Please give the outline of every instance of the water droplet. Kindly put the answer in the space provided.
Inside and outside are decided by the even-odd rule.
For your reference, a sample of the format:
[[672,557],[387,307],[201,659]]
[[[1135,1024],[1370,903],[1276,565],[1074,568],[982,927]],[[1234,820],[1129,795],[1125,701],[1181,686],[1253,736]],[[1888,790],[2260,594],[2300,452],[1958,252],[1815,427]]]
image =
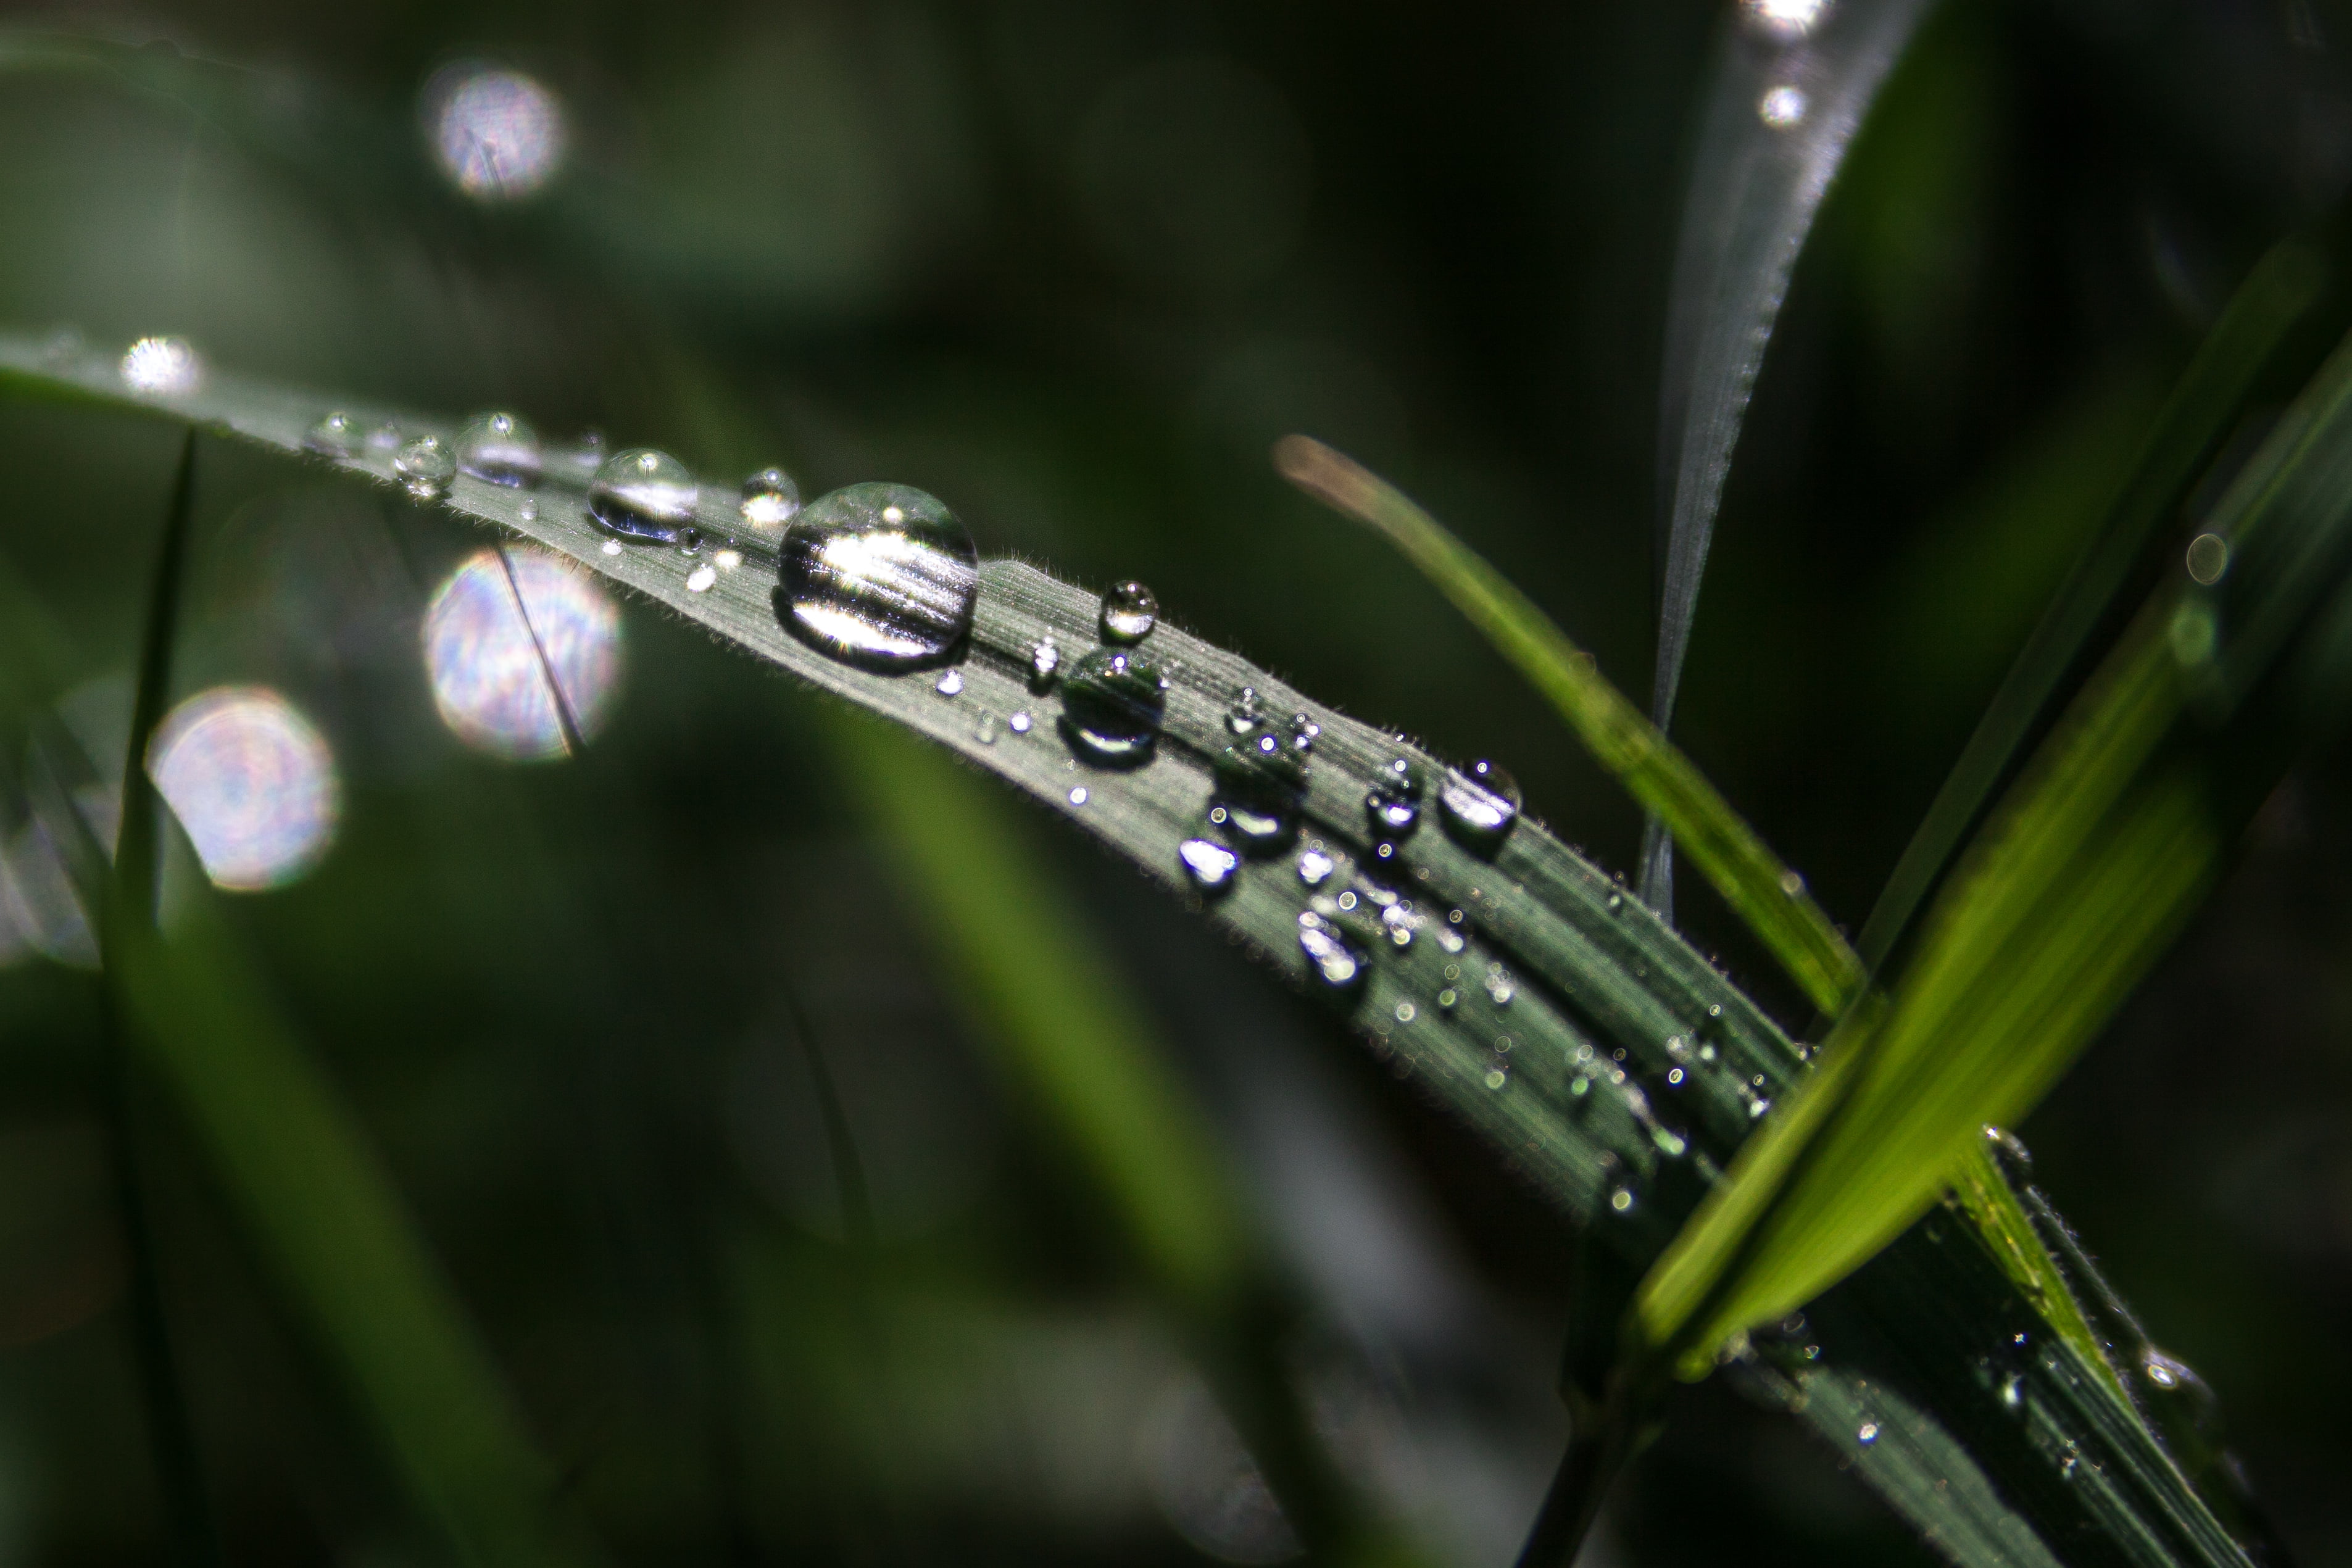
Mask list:
[[1413,758],[1400,754],[1382,766],[1364,802],[1373,831],[1379,836],[1400,838],[1410,833],[1417,823],[1425,785],[1423,770]]
[[694,476],[678,459],[651,448],[625,450],[604,462],[596,471],[588,492],[588,508],[594,520],[611,533],[634,541],[677,544],[690,531],[699,491]]
[[942,502],[923,491],[893,483],[869,482],[834,490],[801,509],[783,538],[777,600],[789,626],[827,652],[854,662],[887,668],[942,658],[959,645],[970,631],[978,588],[978,558],[970,533]]
[[338,460],[349,460],[361,455],[366,447],[366,435],[360,423],[345,412],[334,411],[323,415],[305,434],[302,444],[307,451]]
[[935,685],[935,689],[941,696],[953,697],[961,695],[965,688],[965,683],[960,672],[954,669],[950,669],[942,673]]
[[1318,886],[1332,876],[1337,868],[1336,862],[1330,854],[1318,847],[1309,849],[1301,853],[1297,863],[1297,873],[1301,882],[1310,887]]
[[1777,130],[1792,128],[1802,121],[1810,107],[1808,97],[1802,89],[1792,85],[1782,84],[1769,89],[1759,101],[1758,115],[1766,126]]
[[457,471],[455,456],[438,436],[426,434],[409,442],[400,449],[393,463],[394,474],[402,481],[410,495],[421,500],[432,500],[442,494]]
[[1798,898],[1804,893],[1806,884],[1801,873],[1791,869],[1783,872],[1779,881],[1779,886],[1784,896],[1792,899]]
[[1062,726],[1072,746],[1097,763],[1113,767],[1139,765],[1152,757],[1164,711],[1167,685],[1153,664],[1139,654],[1105,648],[1093,651],[1076,663],[1064,685]]
[[795,481],[782,468],[771,466],[750,476],[741,486],[739,515],[744,526],[758,535],[777,538],[801,509],[801,493]]
[[1322,732],[1320,725],[1305,712],[1294,714],[1290,722],[1290,748],[1302,758],[1310,756]]
[[1031,715],[1025,709],[1011,715],[1007,722],[1008,727],[1014,734],[1026,736],[1031,730],[1033,722]]
[[1435,927],[1435,939],[1443,951],[1450,955],[1459,955],[1465,947],[1465,940],[1454,925],[1462,919],[1462,911],[1455,910],[1449,915],[1449,923]]
[[1069,803],[1075,807],[1081,807],[1087,803],[1089,797],[1089,790],[1084,786],[1076,786],[1070,789],[1068,796]]
[[731,571],[742,565],[743,556],[740,550],[732,549],[722,549],[713,553],[713,563],[722,570]]
[[1831,8],[1832,0],[1742,0],[1742,15],[1749,29],[1777,42],[1791,42],[1810,35]]
[[1521,798],[1517,785],[1507,769],[1482,759],[1464,770],[1449,770],[1440,789],[1441,815],[1449,831],[1467,848],[1489,856],[1498,849],[1519,815]]
[[527,487],[538,485],[542,474],[542,457],[538,434],[527,422],[509,413],[493,412],[474,419],[460,434],[456,459],[461,471],[486,482],[500,486]]
[[1507,1072],[1502,1068],[1491,1068],[1484,1074],[1485,1086],[1491,1091],[1498,1091],[1505,1087],[1507,1082]]
[[1354,946],[1334,923],[1309,910],[1298,915],[1299,943],[1321,983],[1337,991],[1349,991],[1360,985],[1370,964],[1364,953]]
[[1156,624],[1159,604],[1152,591],[1139,581],[1129,580],[1115,585],[1102,596],[1099,615],[1101,633],[1106,642],[1135,643],[1149,634]]
[[530,497],[524,497],[519,504],[519,516],[523,522],[534,521],[538,518],[539,513],[536,500]]
[[386,420],[374,426],[368,434],[366,444],[370,451],[389,456],[404,443],[400,427],[396,422]]
[[1230,732],[1237,737],[1250,736],[1264,726],[1265,717],[1259,695],[1254,686],[1244,685],[1236,694],[1225,715],[1225,723]]
[[623,546],[616,540],[608,539],[600,547],[601,553],[608,557],[615,557],[623,554]]
[[1275,854],[1286,850],[1297,836],[1297,816],[1305,796],[1307,768],[1304,758],[1286,748],[1275,735],[1264,734],[1225,748],[1213,765],[1214,787],[1210,817],[1231,840],[1255,857]]
[[1864,1421],[1857,1429],[1856,1437],[1858,1443],[1866,1447],[1876,1443],[1880,1434],[1879,1425],[1874,1421]]
[[2209,532],[2198,535],[2189,545],[2186,554],[2186,568],[2192,580],[2200,585],[2210,586],[2219,581],[2227,570],[2231,557],[2230,546],[2220,535]]
[[716,583],[718,574],[715,568],[708,564],[701,564],[693,569],[686,579],[686,586],[689,591],[698,593],[706,591]]
[[120,365],[121,380],[131,392],[155,396],[177,396],[193,392],[203,383],[204,367],[201,359],[186,340],[174,336],[151,336],[139,339],[125,352]]
[[1619,1186],[1610,1193],[1609,1207],[1617,1213],[1622,1214],[1631,1211],[1635,1202],[1633,1194],[1627,1188]]
[[1206,838],[1194,838],[1184,841],[1179,847],[1179,856],[1188,874],[1195,884],[1206,891],[1222,891],[1231,885],[1241,863],[1239,856],[1228,847]]
[[592,477],[607,457],[607,441],[601,431],[592,428],[581,433],[563,459],[584,477]]
[[997,721],[993,716],[983,711],[978,716],[972,730],[973,738],[982,745],[993,745],[998,737]]
[[1050,637],[1042,637],[1032,645],[1029,657],[1031,688],[1041,695],[1050,688],[1060,669],[1062,654],[1057,645]]
[[1459,1004],[1459,993],[1455,988],[1449,987],[1440,990],[1436,997],[1436,1002],[1441,1009],[1450,1012]]
[[484,202],[520,199],[541,190],[562,168],[569,140],[560,101],[550,89],[528,75],[467,62],[438,71],[427,82],[422,98],[434,149],[446,176],[467,195]]
[[1489,964],[1483,983],[1494,1005],[1498,1008],[1508,1006],[1516,994],[1515,983],[1506,968],[1499,963]]

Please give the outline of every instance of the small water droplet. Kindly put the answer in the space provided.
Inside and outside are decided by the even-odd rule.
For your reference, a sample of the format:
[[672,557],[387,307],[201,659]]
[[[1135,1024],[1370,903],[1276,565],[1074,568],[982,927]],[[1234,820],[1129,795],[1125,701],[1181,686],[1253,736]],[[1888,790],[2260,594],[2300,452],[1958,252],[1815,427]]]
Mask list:
[[615,557],[623,554],[623,548],[617,540],[607,539],[601,547],[601,553],[609,557]]
[[2060,1468],[2061,1478],[2071,1481],[2074,1478],[2080,1464],[2079,1455],[2070,1454],[2063,1460]]
[[1297,873],[1300,881],[1309,887],[1319,886],[1332,875],[1337,868],[1333,856],[1319,848],[1311,848],[1301,853],[1297,863]]
[[1192,881],[1204,891],[1222,891],[1232,885],[1241,863],[1240,857],[1230,848],[1207,838],[1192,838],[1185,841],[1179,846],[1179,857]]
[[1354,946],[1334,923],[1311,910],[1298,915],[1299,943],[1321,983],[1337,991],[1349,991],[1361,984],[1370,963],[1364,953]]
[[1290,746],[1292,750],[1303,758],[1310,756],[1322,733],[1320,725],[1305,712],[1294,714],[1290,722]]
[[1425,786],[1424,775],[1416,759],[1399,754],[1381,767],[1365,800],[1365,810],[1375,835],[1399,839],[1410,833],[1417,823]]
[[1795,899],[1804,893],[1806,884],[1801,874],[1793,870],[1786,870],[1781,875],[1778,884],[1785,897]]
[[478,479],[499,486],[529,487],[539,484],[542,471],[542,455],[537,434],[528,423],[508,412],[492,412],[475,418],[459,434],[456,456],[460,470]]
[[801,493],[795,481],[782,468],[771,466],[748,476],[741,486],[739,516],[744,526],[758,535],[778,537],[801,508]]
[[519,515],[521,520],[528,522],[536,520],[539,515],[538,507],[534,498],[525,497],[519,504]]
[[1435,1000],[1441,1010],[1451,1012],[1459,1003],[1459,993],[1454,988],[1447,987],[1438,991]]
[[1494,1005],[1498,1008],[1508,1006],[1516,994],[1515,983],[1506,968],[1499,963],[1490,964],[1483,983]]
[[1286,850],[1297,835],[1297,815],[1305,795],[1307,766],[1303,758],[1284,747],[1276,735],[1264,734],[1225,748],[1213,765],[1214,789],[1211,812],[1223,831],[1250,854],[1265,857]]
[[1880,1434],[1879,1425],[1874,1421],[1864,1421],[1857,1429],[1856,1437],[1858,1443],[1866,1447],[1876,1443]]
[[2004,1409],[2012,1414],[2021,1413],[2025,1400],[2025,1379],[2021,1374],[2012,1372],[2003,1375],[1999,1391],[1999,1398]]
[[1115,585],[1101,597],[1099,615],[1101,633],[1105,641],[1130,644],[1144,639],[1155,627],[1159,606],[1155,595],[1141,582],[1130,580]]
[[1089,791],[1084,785],[1072,788],[1068,794],[1069,804],[1082,808],[1087,803],[1089,798]]
[[1007,719],[1008,727],[1014,734],[1025,736],[1030,733],[1033,722],[1031,715],[1024,709],[1014,713]]
[[2186,553],[2186,568],[2192,580],[2200,585],[2210,586],[2219,581],[2227,571],[2231,557],[2229,543],[2218,534],[2208,532],[2199,535],[2189,542]]
[[1139,653],[1105,648],[1093,651],[1076,663],[1063,687],[1063,730],[1074,747],[1099,764],[1116,767],[1134,766],[1150,760],[1164,712],[1166,684],[1155,665]]
[[901,666],[941,658],[958,646],[969,632],[978,591],[978,557],[970,534],[942,502],[921,490],[891,483],[861,483],[830,492],[801,509],[783,538],[776,604],[791,629],[838,658],[878,667]]
[[564,455],[564,461],[585,476],[592,477],[607,458],[607,443],[602,432],[593,428],[583,432],[575,440],[571,449]]
[[588,492],[588,508],[594,520],[611,533],[631,541],[677,545],[691,531],[699,488],[691,472],[676,458],[655,449],[640,448],[621,452],[598,466]]
[[708,564],[701,564],[693,569],[686,579],[686,586],[689,591],[698,593],[706,591],[717,581],[717,572],[714,567]]
[[1395,1019],[1401,1023],[1412,1023],[1417,1016],[1417,1010],[1414,1004],[1409,1000],[1400,1000],[1393,1009]]
[[965,688],[965,683],[960,672],[954,669],[950,669],[941,674],[935,685],[935,690],[943,696],[951,697],[959,695]]
[[394,472],[413,497],[430,501],[442,494],[457,471],[455,456],[439,436],[427,434],[411,441],[401,448],[393,462]]
[[1627,1188],[1619,1186],[1610,1193],[1609,1207],[1617,1213],[1622,1214],[1631,1211],[1635,1202],[1633,1194]]
[[[1435,939],[1442,950],[1450,955],[1457,955],[1463,951],[1465,946],[1465,939],[1452,924],[1437,925],[1434,932]],[[1458,921],[1461,917],[1461,911],[1454,911],[1449,921]]]
[[1522,800],[1517,783],[1507,770],[1489,761],[1480,760],[1463,770],[1449,770],[1440,789],[1441,816],[1451,834],[1475,852],[1491,855],[1498,849],[1518,817]]
[[197,391],[204,379],[204,364],[194,348],[184,339],[174,336],[148,336],[135,340],[123,355],[120,366],[121,380],[131,392],[155,396],[180,396]]
[[1225,715],[1225,723],[1230,732],[1237,737],[1250,736],[1264,726],[1265,716],[1259,695],[1254,686],[1244,685],[1236,694]]
[[1790,129],[1802,122],[1811,107],[1808,96],[1801,88],[1787,83],[1772,88],[1763,94],[1758,104],[1758,116],[1766,126],[1778,130]]
[[345,412],[334,411],[325,414],[305,434],[303,444],[307,451],[338,460],[349,460],[361,455],[366,447],[366,435],[360,423]]
[[1042,694],[1050,688],[1060,669],[1062,655],[1057,644],[1049,636],[1040,638],[1032,645],[1029,655],[1031,685],[1033,690]]
[[993,745],[998,737],[997,722],[993,716],[983,711],[978,716],[972,730],[973,738],[982,745]]

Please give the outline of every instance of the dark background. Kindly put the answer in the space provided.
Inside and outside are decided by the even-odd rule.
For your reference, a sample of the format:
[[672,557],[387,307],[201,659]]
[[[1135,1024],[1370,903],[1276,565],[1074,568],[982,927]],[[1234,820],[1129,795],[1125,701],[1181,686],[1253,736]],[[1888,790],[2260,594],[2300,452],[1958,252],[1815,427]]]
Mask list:
[[[115,341],[170,329],[234,370],[449,410],[512,405],[554,434],[592,424],[719,470],[739,455],[696,447],[714,402],[815,492],[886,476],[947,497],[990,552],[1021,552],[1085,583],[1143,577],[1173,615],[1354,713],[1515,769],[1535,811],[1606,866],[1631,868],[1639,821],[1549,713],[1402,563],[1274,478],[1267,443],[1304,429],[1401,482],[1545,605],[1628,691],[1647,691],[1658,363],[1681,183],[1718,8],[1695,5],[684,4],[654,8],[235,5],[15,14],[259,69],[261,114],[199,113],[101,73],[0,72],[0,321]],[[309,470],[208,447],[185,679],[275,684],[328,733],[348,789],[341,840],[315,876],[236,911],[415,1207],[579,1498],[623,1562],[1185,1562],[1164,1471],[1206,1462],[1176,1343],[1148,1309],[1070,1163],[993,1084],[831,768],[810,696],[638,606],[626,612],[627,687],[600,743],[571,764],[513,768],[467,753],[438,727],[414,650],[424,600],[478,539],[447,521]],[[2264,246],[2336,200],[2352,171],[2351,9],[2305,0],[1948,0],[1893,80],[1824,214],[1756,398],[1700,610],[1677,733],[1731,800],[1854,926],[2200,333]],[[2049,1188],[2168,1347],[2202,1370],[2301,1562],[2352,1563],[2352,1072],[2347,1072],[2347,772],[2331,755],[2282,789],[2184,947],[2025,1129]],[[1166,1021],[1321,1327],[1305,1349],[1342,1445],[1442,1561],[1505,1562],[1562,1434],[1549,1389],[1569,1272],[1561,1231],[1485,1151],[1170,902],[1039,812],[1008,810]],[[160,1550],[90,1088],[91,982],[21,953],[0,983],[0,1562],[152,1562]],[[148,1105],[166,1281],[232,1561],[394,1563],[430,1556],[163,1105]],[[125,674],[175,442],[163,430],[91,413],[0,404],[0,541],[66,626],[98,707]],[[1600,1552],[1633,1563],[1916,1559],[1923,1552],[1798,1433],[1703,1388],[1624,1494]],[[530,71],[563,99],[572,160],[538,200],[481,208],[439,183],[417,122],[429,74],[469,57]],[[783,986],[840,1077],[884,1232],[873,1257],[846,1250]],[[1782,982],[1687,877],[1684,925],[1800,1028]]]

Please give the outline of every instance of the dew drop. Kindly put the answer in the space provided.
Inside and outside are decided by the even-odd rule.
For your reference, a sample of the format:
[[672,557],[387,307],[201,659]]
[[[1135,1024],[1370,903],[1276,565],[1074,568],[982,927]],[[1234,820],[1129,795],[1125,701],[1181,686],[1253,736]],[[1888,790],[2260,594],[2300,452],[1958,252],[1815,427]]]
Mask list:
[[1081,807],[1087,804],[1090,797],[1088,789],[1084,786],[1076,786],[1068,793],[1068,800],[1073,807]]
[[1444,1011],[1451,1012],[1459,1003],[1459,993],[1454,988],[1447,987],[1438,992],[1435,998],[1437,1006]]
[[1856,1439],[1859,1444],[1865,1447],[1873,1445],[1877,1441],[1880,1434],[1880,1426],[1874,1421],[1864,1421],[1857,1429]]
[[1152,758],[1164,710],[1167,685],[1155,665],[1139,654],[1104,647],[1089,653],[1076,663],[1063,690],[1063,730],[1074,747],[1099,764],[1115,767],[1136,766]]
[[1507,1082],[1507,1072],[1499,1067],[1486,1071],[1484,1079],[1486,1087],[1491,1091],[1498,1091],[1505,1087]]
[[131,392],[155,396],[177,396],[193,392],[203,383],[204,367],[199,355],[185,340],[175,336],[151,336],[139,339],[128,348],[120,363],[120,377]]
[[1494,1005],[1498,1008],[1508,1006],[1516,995],[1515,983],[1506,968],[1500,963],[1489,964],[1483,984]]
[[388,456],[395,452],[403,443],[402,432],[396,422],[386,420],[374,426],[367,434],[366,444],[370,451]]
[[1438,925],[1434,931],[1435,939],[1443,951],[1449,955],[1458,955],[1465,949],[1465,940],[1455,926],[1462,917],[1462,912],[1456,910],[1449,917],[1449,923]]
[[1232,885],[1241,863],[1239,855],[1226,846],[1206,838],[1192,838],[1185,841],[1179,846],[1179,858],[1191,880],[1204,891],[1222,891]]
[[627,540],[665,544],[684,543],[691,533],[699,488],[690,471],[678,459],[653,448],[637,448],[617,454],[599,465],[588,490],[588,508],[594,520],[611,533]]
[[1042,637],[1031,646],[1029,657],[1032,690],[1042,694],[1050,688],[1059,671],[1061,664],[1061,652],[1051,637]]
[[1285,747],[1277,737],[1267,733],[1226,747],[1213,764],[1214,787],[1210,817],[1226,836],[1250,855],[1263,857],[1286,851],[1297,836],[1297,819],[1306,790],[1307,763],[1303,758]]
[[942,674],[935,685],[935,689],[940,695],[952,698],[961,694],[965,688],[965,683],[960,672],[954,669],[949,669]]
[[1116,585],[1102,595],[1099,614],[1101,633],[1105,641],[1130,644],[1144,639],[1155,627],[1159,607],[1156,596],[1141,582],[1130,580]]
[[2227,570],[2231,554],[2227,541],[2217,534],[2207,532],[2199,535],[2189,542],[2186,554],[2186,568],[2192,580],[2201,586],[2210,586],[2219,581]]
[[1448,831],[1466,848],[1489,856],[1498,849],[1518,817],[1522,798],[1514,778],[1498,765],[1481,759],[1464,770],[1449,770],[1440,789],[1441,815]]
[[519,505],[519,517],[525,522],[535,521],[539,515],[536,500],[525,497]]
[[978,557],[969,531],[941,501],[921,490],[894,483],[868,482],[832,491],[803,507],[783,537],[777,597],[778,610],[793,630],[827,653],[855,663],[887,668],[925,663],[949,654],[970,631],[978,588]]
[[1609,1199],[1609,1207],[1620,1215],[1630,1211],[1634,1204],[1633,1194],[1627,1188],[1621,1186],[1612,1190]]
[[426,434],[411,441],[401,448],[393,462],[394,472],[411,496],[420,500],[430,500],[441,496],[457,473],[457,459],[437,435]]
[[544,468],[538,434],[527,422],[510,413],[494,412],[481,415],[470,422],[459,436],[456,460],[460,470],[485,482],[506,486],[530,487],[538,485]]
[[983,710],[978,716],[972,728],[972,737],[980,745],[993,745],[998,737],[998,727],[996,718]]
[[1311,848],[1301,853],[1296,865],[1300,882],[1310,887],[1319,886],[1333,875],[1337,868],[1336,862],[1332,856],[1320,848]]
[[1265,721],[1260,697],[1255,687],[1244,685],[1236,694],[1225,715],[1227,729],[1237,737],[1253,735],[1263,727]]
[[1381,837],[1399,838],[1410,833],[1417,823],[1426,783],[1421,768],[1413,758],[1400,754],[1380,768],[1364,804],[1373,831]]
[[616,540],[608,539],[600,547],[601,553],[608,557],[617,557],[623,553],[623,546]]
[[1417,1016],[1416,1006],[1411,1000],[1403,1000],[1397,1003],[1393,1010],[1397,1021],[1401,1023],[1412,1023]]
[[564,455],[564,461],[579,471],[583,477],[593,477],[607,457],[607,445],[605,438],[600,431],[592,428],[583,432],[577,437],[569,452]]
[[302,444],[310,452],[338,460],[349,460],[358,456],[366,449],[366,435],[360,423],[345,412],[334,411],[324,414],[305,434]]
[[693,569],[686,579],[686,586],[689,591],[698,593],[706,591],[714,585],[717,580],[717,569],[708,564],[701,564]]
[[1351,991],[1362,984],[1370,962],[1363,951],[1355,946],[1335,924],[1312,910],[1298,915],[1299,943],[1316,975],[1326,987],[1336,991]]
[[739,517],[745,527],[760,536],[777,538],[801,509],[801,493],[795,481],[781,467],[770,466],[749,476],[741,485]]
[[1013,714],[1007,720],[1008,727],[1014,734],[1025,736],[1030,733],[1033,723],[1031,715],[1025,709]]

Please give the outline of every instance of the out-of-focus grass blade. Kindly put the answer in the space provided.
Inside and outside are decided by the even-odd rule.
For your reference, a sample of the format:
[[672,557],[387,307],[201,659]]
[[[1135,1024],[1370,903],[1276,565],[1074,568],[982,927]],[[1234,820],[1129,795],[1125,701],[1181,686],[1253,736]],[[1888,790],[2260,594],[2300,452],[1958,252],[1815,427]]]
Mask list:
[[1380,532],[1400,549],[1554,706],[1597,759],[1682,841],[1705,875],[1822,1011],[1835,1017],[1859,995],[1865,977],[1856,956],[1805,889],[1801,876],[1783,864],[1685,757],[1607,681],[1549,617],[1503,576],[1395,488],[1331,448],[1303,435],[1291,435],[1275,447],[1276,469],[1301,489]]
[[2177,508],[2259,390],[2287,369],[2298,381],[2311,371],[2333,337],[2317,329],[2342,314],[2341,289],[2334,287],[2332,258],[2318,242],[2297,237],[2280,244],[2257,265],[2202,345],[2153,426],[2097,537],[2077,561],[2011,668],[1907,846],[1863,929],[1857,946],[1874,970],[1898,944],[2063,682],[2083,657],[2085,642],[2108,613],[2159,532],[2177,521]]
[[[1707,95],[1673,273],[1661,390],[1661,512],[1658,524],[1659,630],[1652,714],[1661,733],[1669,729],[1715,521],[1745,413],[1795,266],[1827,191],[1883,82],[1927,9],[1929,0],[1838,0],[1824,5],[1730,6]],[[1639,886],[1645,903],[1672,917],[1672,823],[1660,815],[1645,841]]]

